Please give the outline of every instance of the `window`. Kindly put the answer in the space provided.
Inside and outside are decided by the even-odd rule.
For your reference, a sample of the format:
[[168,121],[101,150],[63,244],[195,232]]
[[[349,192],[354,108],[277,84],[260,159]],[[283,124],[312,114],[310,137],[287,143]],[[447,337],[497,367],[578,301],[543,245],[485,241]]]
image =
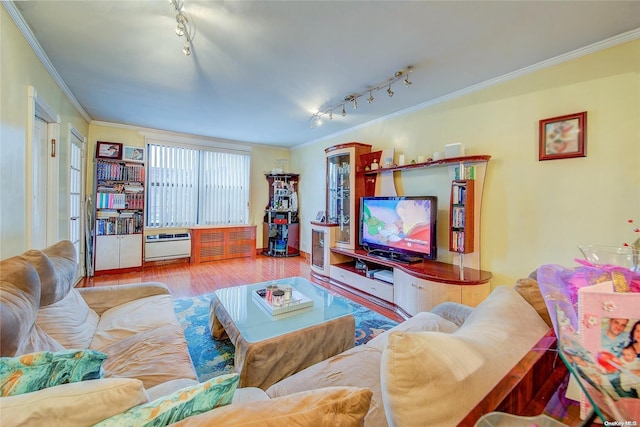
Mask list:
[[249,193],[250,157],[249,152],[168,144],[161,141],[148,142],[147,149],[148,156],[147,167],[147,227],[185,227],[197,225],[213,225],[248,224],[249,214]]

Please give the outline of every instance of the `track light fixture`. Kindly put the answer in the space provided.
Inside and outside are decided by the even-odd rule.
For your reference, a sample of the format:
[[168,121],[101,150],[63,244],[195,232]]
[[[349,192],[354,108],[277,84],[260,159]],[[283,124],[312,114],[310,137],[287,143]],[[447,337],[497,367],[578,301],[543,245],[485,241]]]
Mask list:
[[[392,89],[392,85],[400,80],[403,80],[406,87],[410,86],[414,83],[409,80],[408,74],[413,70],[410,66],[405,69],[398,71],[390,78],[373,86],[371,86],[363,92],[353,93],[345,96],[341,102],[329,106],[312,115],[310,119],[312,128],[319,126],[322,122],[321,120],[323,116],[328,115],[329,119],[333,119],[333,110],[341,107],[341,115],[346,117],[346,111],[345,107],[346,103],[353,103],[353,108],[357,110],[358,106],[357,98],[368,94],[367,102],[371,104],[375,99],[373,95],[373,91],[378,91],[387,87],[386,91],[389,97],[392,97],[395,93]],[[171,0],[172,2],[177,0]]]
[[394,93],[391,88],[391,85],[389,85],[389,86],[386,92],[387,92],[387,93],[389,97],[393,97]]
[[169,0],[169,2],[173,7],[176,13],[176,20],[177,24],[175,30],[176,35],[179,37],[185,37],[185,42],[182,51],[187,56],[191,55],[192,42],[195,35],[195,27],[192,21],[189,20],[183,9],[185,3],[181,0]]

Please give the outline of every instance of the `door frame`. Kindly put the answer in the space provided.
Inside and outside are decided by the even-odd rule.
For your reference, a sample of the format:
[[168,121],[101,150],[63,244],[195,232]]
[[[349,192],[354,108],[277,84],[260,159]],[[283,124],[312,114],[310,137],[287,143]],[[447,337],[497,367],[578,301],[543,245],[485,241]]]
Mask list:
[[58,241],[58,223],[59,211],[58,207],[59,175],[59,158],[57,144],[60,138],[60,117],[38,93],[33,86],[27,86],[27,104],[28,110],[26,132],[26,210],[26,247],[31,249],[33,221],[32,211],[33,207],[33,178],[32,171],[34,150],[33,143],[35,120],[36,116],[47,122],[47,136],[49,157],[47,155],[47,187],[45,191],[46,203],[46,241],[48,246]]

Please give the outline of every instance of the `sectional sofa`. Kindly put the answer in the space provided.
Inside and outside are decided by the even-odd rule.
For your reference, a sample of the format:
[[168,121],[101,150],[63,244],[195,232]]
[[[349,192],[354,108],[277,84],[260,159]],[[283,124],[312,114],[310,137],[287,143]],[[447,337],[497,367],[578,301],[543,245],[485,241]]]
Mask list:
[[[549,330],[543,302],[538,293],[500,285],[476,308],[446,302],[429,313],[421,313],[370,341],[308,368],[264,390],[249,388],[236,389],[231,403],[179,421],[174,425],[269,426],[295,425],[386,426],[453,426],[460,422],[506,374]],[[65,384],[0,399],[0,422],[3,426],[32,425],[88,426],[195,386],[197,381],[182,329],[177,322],[168,288],[159,282],[75,289],[72,282],[77,264],[75,252],[70,242],[64,241],[40,251],[33,250],[0,262],[0,351],[5,358],[41,351],[58,352],[64,349],[92,349],[108,355],[103,364],[104,378]]]

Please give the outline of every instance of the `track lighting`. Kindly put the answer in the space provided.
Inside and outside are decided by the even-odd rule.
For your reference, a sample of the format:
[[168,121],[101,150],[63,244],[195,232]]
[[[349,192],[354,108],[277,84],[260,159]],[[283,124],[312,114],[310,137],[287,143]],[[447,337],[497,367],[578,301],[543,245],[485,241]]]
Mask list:
[[[368,94],[367,102],[371,104],[374,100],[373,92],[381,90],[381,88],[387,87],[386,91],[389,97],[393,97],[395,93],[392,89],[392,85],[400,80],[403,80],[406,87],[412,86],[413,82],[409,81],[408,75],[412,70],[411,66],[396,72],[391,78],[370,87],[363,92],[353,93],[344,97],[343,101],[320,110],[311,116],[311,127],[314,128],[320,125],[322,116],[328,115],[330,120],[333,119],[333,109],[341,108],[341,114],[344,118],[346,115],[346,111],[345,107],[346,103],[353,103],[353,108],[357,110],[358,106],[357,98]],[[172,2],[178,0],[171,0]]]
[[192,41],[195,36],[195,27],[192,21],[189,20],[183,9],[184,5],[184,2],[180,0],[169,0],[169,2],[173,7],[176,13],[176,20],[177,24],[175,30],[176,35],[179,37],[185,37],[185,42],[182,51],[187,56],[191,55]]
[[404,80],[405,86],[408,87],[414,83],[410,81],[409,82],[409,78],[408,75],[407,75]]

